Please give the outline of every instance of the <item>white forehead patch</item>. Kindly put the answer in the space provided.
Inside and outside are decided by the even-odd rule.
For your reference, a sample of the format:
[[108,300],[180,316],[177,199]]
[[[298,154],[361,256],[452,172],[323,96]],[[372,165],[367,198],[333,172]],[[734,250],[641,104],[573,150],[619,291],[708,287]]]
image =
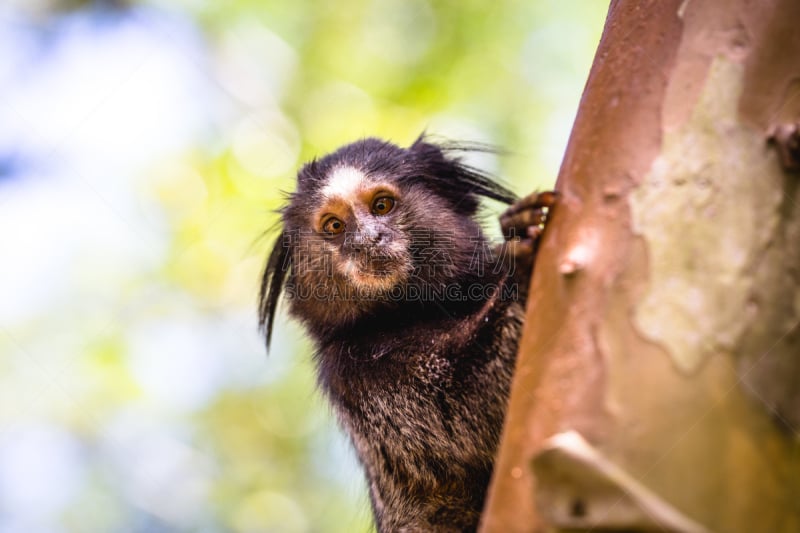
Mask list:
[[329,178],[328,182],[321,190],[322,194],[327,197],[338,197],[349,198],[354,196],[366,178],[363,172],[355,168],[347,166],[335,168]]

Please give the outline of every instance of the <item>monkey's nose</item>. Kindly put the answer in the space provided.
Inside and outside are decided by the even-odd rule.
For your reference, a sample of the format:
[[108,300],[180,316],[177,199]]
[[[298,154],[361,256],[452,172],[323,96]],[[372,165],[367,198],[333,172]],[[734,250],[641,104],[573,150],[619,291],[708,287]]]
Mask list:
[[366,251],[382,244],[386,241],[386,235],[382,232],[357,232],[352,235],[348,244],[352,250],[360,252]]

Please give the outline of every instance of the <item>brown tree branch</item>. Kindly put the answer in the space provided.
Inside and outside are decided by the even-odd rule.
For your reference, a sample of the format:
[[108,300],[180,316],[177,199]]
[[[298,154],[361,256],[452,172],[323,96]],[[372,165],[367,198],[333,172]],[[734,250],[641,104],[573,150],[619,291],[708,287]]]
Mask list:
[[546,528],[610,527],[683,531],[800,531],[800,498],[796,498],[800,467],[796,434],[800,421],[800,199],[796,178],[787,177],[766,140],[770,130],[800,120],[800,3],[790,0],[751,2],[745,0],[613,1],[557,182],[563,198],[552,217],[540,249],[501,448],[482,526],[484,532],[542,531]]

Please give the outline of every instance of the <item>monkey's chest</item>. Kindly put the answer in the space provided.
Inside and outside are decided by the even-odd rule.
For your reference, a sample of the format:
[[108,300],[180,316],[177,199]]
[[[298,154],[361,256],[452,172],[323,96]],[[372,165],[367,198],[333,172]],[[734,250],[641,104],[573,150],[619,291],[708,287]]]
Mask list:
[[467,469],[474,465],[490,464],[500,432],[507,391],[505,362],[498,359],[487,358],[483,349],[480,354],[458,353],[459,357],[446,357],[433,353],[413,353],[400,360],[384,360],[380,366],[362,366],[357,374],[351,373],[349,377],[339,376],[329,387],[328,392],[341,423],[352,439],[362,462],[380,464],[395,472],[404,472],[413,477],[436,476],[436,470],[454,472],[454,465],[461,465]]

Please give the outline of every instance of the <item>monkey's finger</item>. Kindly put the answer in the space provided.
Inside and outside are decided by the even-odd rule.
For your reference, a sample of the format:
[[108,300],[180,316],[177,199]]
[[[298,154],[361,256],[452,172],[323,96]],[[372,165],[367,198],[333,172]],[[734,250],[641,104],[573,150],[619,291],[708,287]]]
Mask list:
[[557,191],[545,191],[541,192],[535,192],[528,195],[517,201],[508,208],[506,214],[513,215],[519,212],[532,209],[551,208],[556,204],[559,194]]
[[546,223],[548,218],[549,208],[543,207],[541,208],[529,209],[512,214],[504,213],[500,218],[501,229],[508,240],[517,235],[523,236],[529,234],[529,228],[534,227],[543,227]]
[[536,202],[539,206],[551,208],[555,206],[560,196],[560,192],[554,190],[552,191],[545,191],[537,194]]
[[533,193],[521,199],[508,208],[500,217],[501,228],[507,239],[511,238],[515,235],[526,235],[530,226],[541,226],[546,224],[549,213],[552,208],[557,202],[559,194],[555,191],[546,191]]
[[527,235],[528,239],[534,243],[540,238],[544,230],[544,224],[533,226],[527,226]]
[[505,213],[501,216],[501,225],[503,222],[507,225],[523,228],[533,225],[538,225],[545,222],[550,209],[546,207],[534,208],[528,209],[511,214]]

